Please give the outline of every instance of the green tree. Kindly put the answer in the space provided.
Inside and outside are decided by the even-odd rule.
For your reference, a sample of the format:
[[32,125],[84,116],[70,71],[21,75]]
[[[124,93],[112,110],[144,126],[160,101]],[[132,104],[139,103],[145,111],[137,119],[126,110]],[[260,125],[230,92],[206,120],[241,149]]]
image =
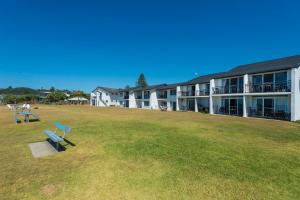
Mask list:
[[87,95],[82,91],[78,90],[75,90],[71,92],[71,97],[85,97],[86,99]]
[[66,99],[66,97],[64,93],[58,91],[54,91],[56,92],[53,92],[47,95],[47,101],[51,103],[55,103],[60,102]]
[[144,74],[142,73],[141,73],[137,81],[136,86],[139,87],[144,87],[142,88],[147,87],[147,82]]
[[55,92],[55,87],[52,86],[49,90],[51,92]]

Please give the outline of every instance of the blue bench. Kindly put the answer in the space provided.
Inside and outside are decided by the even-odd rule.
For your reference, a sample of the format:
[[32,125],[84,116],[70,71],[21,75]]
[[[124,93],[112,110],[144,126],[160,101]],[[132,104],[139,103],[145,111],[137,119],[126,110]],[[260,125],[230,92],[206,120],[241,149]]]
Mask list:
[[[45,129],[44,134],[48,136],[49,139],[56,143],[56,149],[58,150],[59,141],[60,142],[64,141],[65,136],[69,133],[71,132],[71,128],[68,126],[62,124],[58,122],[55,122],[54,125],[56,126],[56,130],[54,131],[46,130]],[[58,130],[63,131],[63,136],[56,135]]]

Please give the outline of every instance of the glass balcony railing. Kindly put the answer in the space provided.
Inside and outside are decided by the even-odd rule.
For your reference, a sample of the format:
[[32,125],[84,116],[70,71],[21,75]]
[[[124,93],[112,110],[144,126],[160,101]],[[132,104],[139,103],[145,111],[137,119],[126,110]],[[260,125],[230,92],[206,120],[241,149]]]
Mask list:
[[208,89],[204,89],[206,90],[196,90],[196,96],[208,96],[210,93]]
[[195,91],[179,91],[178,94],[178,96],[183,96],[184,97],[191,96],[195,96]]
[[248,116],[251,117],[266,118],[273,119],[286,120],[290,120],[291,116],[290,112],[288,112],[282,109],[281,111],[280,109],[274,110],[274,108],[265,107],[261,109],[258,109],[254,107],[249,107],[248,110]]
[[291,92],[291,81],[286,81],[284,82],[270,83],[256,84],[252,84],[250,83],[246,85],[247,90],[245,90],[249,93],[259,93],[276,92]]
[[239,93],[243,93],[243,87],[241,86],[239,87],[235,85],[231,85],[233,86],[217,86],[213,88],[213,93],[216,94],[226,94]]

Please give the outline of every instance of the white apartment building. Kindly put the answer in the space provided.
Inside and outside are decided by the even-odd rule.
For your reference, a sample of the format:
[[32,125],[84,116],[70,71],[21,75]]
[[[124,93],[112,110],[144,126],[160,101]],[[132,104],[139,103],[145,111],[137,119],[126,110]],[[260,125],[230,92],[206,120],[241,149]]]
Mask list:
[[149,86],[144,88],[140,88],[116,89],[100,87],[96,88],[91,94],[91,105],[96,106],[119,106],[132,108],[159,109],[165,108],[169,111],[186,111],[203,112],[213,114],[233,115],[244,117],[253,117],[297,121],[295,120],[300,120],[300,56],[289,57],[250,64],[238,66],[230,70],[225,72],[201,76],[186,82],[174,84],[165,84]]

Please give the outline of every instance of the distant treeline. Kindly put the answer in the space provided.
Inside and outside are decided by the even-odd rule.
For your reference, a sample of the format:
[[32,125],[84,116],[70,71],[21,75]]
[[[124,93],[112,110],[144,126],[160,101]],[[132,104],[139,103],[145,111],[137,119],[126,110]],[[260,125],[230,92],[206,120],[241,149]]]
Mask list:
[[62,90],[56,89],[53,87],[47,90],[48,89],[35,89],[24,87],[19,87],[15,88],[9,87],[4,89],[0,89],[0,93],[1,97],[0,99],[0,103],[7,104],[21,103],[25,102],[33,104],[34,103],[64,103],[66,99],[74,97],[83,97],[87,98],[90,96],[82,91],[78,90],[69,91],[71,90]]
[[38,90],[34,89],[25,87],[19,87],[15,88],[9,87],[8,88],[2,89],[0,87],[0,94],[5,95],[39,95],[41,91],[39,88]]

